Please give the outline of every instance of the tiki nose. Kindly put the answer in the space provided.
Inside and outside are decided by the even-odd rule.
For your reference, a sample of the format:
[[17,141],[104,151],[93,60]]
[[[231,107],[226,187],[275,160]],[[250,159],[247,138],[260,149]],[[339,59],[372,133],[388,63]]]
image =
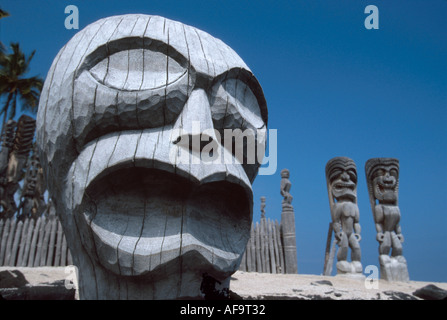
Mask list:
[[349,176],[347,172],[345,171],[344,170],[341,176],[342,180],[347,181],[349,180]]
[[187,148],[193,151],[200,152],[204,144],[208,144],[212,142],[218,143],[215,132],[211,115],[210,105],[207,94],[203,89],[199,88],[194,90],[191,94],[176,122],[173,128],[174,133],[172,137],[171,142],[179,146]]
[[394,184],[395,180],[394,176],[390,175],[390,172],[387,171],[384,176],[383,182],[389,184]]

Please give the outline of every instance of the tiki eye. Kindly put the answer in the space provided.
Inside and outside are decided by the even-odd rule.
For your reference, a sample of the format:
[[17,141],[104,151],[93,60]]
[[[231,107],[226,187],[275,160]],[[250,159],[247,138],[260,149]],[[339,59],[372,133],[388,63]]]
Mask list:
[[329,178],[330,183],[332,183],[341,176],[342,172],[342,170],[338,168],[333,169],[330,173]]
[[89,70],[91,75],[100,83],[115,89],[127,91],[137,91],[161,88],[170,84],[181,78],[188,70],[183,67],[174,59],[159,51],[155,51],[148,49],[138,48],[127,50],[119,51],[112,54],[103,59],[96,64]]
[[357,181],[357,175],[355,171],[351,169],[352,170],[348,170],[347,173],[349,174],[351,181],[353,181],[355,184]]
[[211,109],[214,123],[216,128],[220,129],[231,128],[233,129],[238,128],[243,130],[249,128],[254,130],[262,127],[265,125],[261,115],[261,111],[256,97],[247,84],[237,79],[228,79],[214,86],[211,99]]
[[385,171],[382,169],[378,169],[375,171],[374,172],[372,176],[373,179],[384,176],[385,175]]
[[390,171],[390,175],[396,178],[398,177],[398,171],[395,169],[391,169]]

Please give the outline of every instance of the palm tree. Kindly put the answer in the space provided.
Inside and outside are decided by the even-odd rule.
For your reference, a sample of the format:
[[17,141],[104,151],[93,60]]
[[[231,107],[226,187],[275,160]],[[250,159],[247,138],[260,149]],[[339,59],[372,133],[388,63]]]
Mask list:
[[3,114],[3,128],[7,118],[11,119],[15,117],[17,106],[17,100],[20,99],[22,110],[26,110],[35,113],[37,112],[39,98],[43,84],[43,80],[37,76],[26,78],[23,77],[29,70],[30,63],[36,51],[33,51],[27,58],[21,50],[18,43],[12,43],[11,45],[12,53],[4,55],[3,59],[0,59],[0,94],[6,96],[6,101],[1,110],[0,115]]
[[[0,42],[0,61],[2,61],[4,56],[5,47],[1,41]],[[5,18],[3,17],[8,17],[9,15],[9,13],[5,11],[0,8],[0,19]]]

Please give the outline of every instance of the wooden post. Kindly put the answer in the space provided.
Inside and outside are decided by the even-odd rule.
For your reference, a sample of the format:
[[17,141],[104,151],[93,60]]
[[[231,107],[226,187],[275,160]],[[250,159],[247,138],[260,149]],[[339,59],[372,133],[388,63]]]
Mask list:
[[323,271],[323,275],[327,276],[331,276],[330,275],[331,272],[328,270],[332,268],[331,267],[329,268],[329,263],[331,244],[333,230],[332,226],[332,222],[330,222],[328,231],[327,238],[325,253],[324,267]]
[[256,255],[255,240],[255,236],[254,225],[253,222],[251,227],[250,234],[250,239],[251,252],[250,250],[251,256],[251,267],[250,272],[255,272],[256,270]]
[[45,233],[42,245],[42,250],[40,260],[40,266],[45,266],[46,264],[49,242],[51,230],[51,223],[52,221],[48,219],[46,222],[45,229]]
[[281,230],[280,225],[278,221],[276,221],[276,229],[277,239],[279,250],[279,258],[280,262],[281,272],[283,274],[285,273],[285,269],[284,254],[283,250],[282,241]]
[[16,266],[16,260],[18,253],[18,248],[22,233],[23,223],[24,222],[20,221],[19,222],[17,225],[16,230],[13,241],[12,250],[10,258],[8,263],[10,267],[11,266]]
[[246,270],[247,272],[251,272],[252,267],[251,264],[251,243],[252,239],[250,237],[247,243],[245,252],[246,258]]
[[46,221],[45,217],[42,217],[41,224],[39,230],[39,234],[36,251],[36,255],[35,257],[33,266],[36,267],[40,266],[40,259],[42,252],[43,241],[45,230]]
[[268,234],[269,248],[270,254],[271,272],[272,274],[276,274],[276,267],[274,251],[273,238],[273,233],[272,222],[269,218],[268,223]]
[[264,223],[265,219],[261,219],[260,226],[260,235],[261,253],[261,261],[262,271],[260,271],[264,273],[266,272],[266,268],[265,263],[266,265],[265,250],[265,238],[264,234],[265,232],[264,227]]
[[69,265],[73,265],[73,262],[71,252],[68,248],[67,251],[67,264]]
[[280,261],[279,256],[279,248],[277,235],[276,230],[276,220],[274,221],[272,221],[272,229],[273,243],[275,256],[276,266],[276,273],[281,273]]
[[23,256],[27,235],[29,223],[29,218],[25,218],[21,236],[20,244],[19,245],[19,249],[16,266],[22,266]]
[[34,230],[31,243],[30,248],[29,256],[27,266],[30,267],[34,266],[34,258],[36,250],[37,241],[40,229],[40,226],[42,222],[42,218],[40,217],[39,217],[34,228]]
[[268,224],[266,219],[264,219],[264,243],[265,243],[264,247],[265,253],[265,257],[266,273],[270,273],[270,257],[269,250],[268,231]]
[[61,266],[66,266],[67,248],[67,244],[65,235],[63,233],[62,242],[61,259]]
[[3,265],[3,263],[6,252],[7,239],[8,239],[11,221],[11,220],[12,219],[8,218],[5,223],[4,226],[4,230],[2,236],[0,247],[0,265]]
[[56,246],[55,257],[54,266],[60,266],[61,247],[62,241],[62,227],[60,221],[58,221],[57,235]]
[[256,271],[260,273],[261,272],[262,272],[261,250],[260,237],[260,227],[258,222],[256,222],[255,234],[256,236],[256,244],[255,242],[256,248]]
[[15,218],[11,218],[13,219],[11,224],[9,233],[8,237],[5,251],[5,255],[3,265],[7,266],[8,265],[9,265],[10,256],[11,256],[13,240],[15,234],[16,224],[17,226],[17,221]]
[[4,227],[4,223],[5,219],[0,219],[0,243],[1,245],[1,241]]
[[21,266],[26,267],[29,259],[30,248],[35,224],[35,223],[34,219],[30,219],[29,222],[27,233],[25,245],[23,256]]
[[46,262],[47,267],[48,266],[52,266],[53,264],[53,260],[55,249],[55,243],[57,224],[57,219],[53,217],[52,219],[51,217],[51,225],[50,238],[48,248],[48,254]]
[[246,249],[242,256],[241,262],[238,270],[242,271],[246,271],[247,267],[246,262]]
[[281,230],[283,243],[285,263],[285,273],[290,274],[294,274],[298,273],[297,266],[297,253],[296,244],[295,223],[294,210],[291,204],[283,201],[282,207],[281,222]]

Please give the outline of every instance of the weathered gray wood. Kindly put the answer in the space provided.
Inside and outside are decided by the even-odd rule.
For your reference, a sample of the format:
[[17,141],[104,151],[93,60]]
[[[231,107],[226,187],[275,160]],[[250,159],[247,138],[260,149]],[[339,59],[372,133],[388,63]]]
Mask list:
[[13,242],[11,255],[8,264],[11,266],[16,266],[16,262],[18,251],[19,243],[21,239],[22,231],[24,223],[21,221],[19,222],[18,222],[15,233]]
[[332,243],[328,259],[326,275],[332,275],[332,273],[334,262],[336,250],[336,243],[335,238],[334,241]]
[[276,221],[276,227],[277,241],[279,249],[279,257],[280,261],[281,273],[284,274],[285,272],[285,266],[283,249],[281,233],[281,228],[279,222]]
[[273,236],[273,230],[272,225],[273,227],[273,220],[272,222],[269,218],[268,223],[268,231],[269,237],[268,235],[269,245],[269,249],[271,266],[271,270],[270,270],[272,274],[276,274],[276,264],[274,251]]
[[293,207],[291,203],[293,198],[290,193],[291,185],[289,178],[290,174],[288,169],[283,169],[281,172],[281,182],[280,189],[281,195],[285,198],[282,202],[281,224],[282,238],[284,251],[285,263],[285,272],[289,274],[294,274],[298,273],[297,262],[296,237],[295,226],[295,216]]
[[264,273],[268,271],[266,271],[266,266],[265,247],[265,230],[264,226],[265,222],[265,219],[261,219],[260,224],[260,229],[261,255],[261,261],[262,271],[260,271]]
[[[329,224],[327,239],[325,251],[325,257],[324,262],[323,275],[328,276],[330,276],[331,271],[329,270],[329,259],[330,255],[333,229],[332,225],[333,225],[331,221]],[[331,270],[332,268],[332,267],[330,268]]]
[[297,256],[296,243],[295,224],[295,220],[293,207],[289,204],[283,202],[283,208],[281,216],[281,231],[283,243],[284,256],[285,260],[285,272],[289,274],[295,274],[298,272],[297,267]]
[[252,223],[252,227],[250,233],[250,238],[247,244],[246,251],[244,258],[244,267],[247,272],[281,273],[286,273],[285,265],[281,229],[280,223],[276,220],[261,218],[261,222]]
[[20,266],[22,265],[23,257],[28,229],[29,223],[29,218],[25,218],[22,230],[21,235],[18,252],[16,266]]
[[[174,140],[170,139],[177,119],[189,119],[188,114],[206,119],[207,129],[214,129],[214,113],[210,105],[210,95],[194,79],[208,79],[221,99],[232,104],[223,115],[227,125],[236,128],[265,128],[267,112],[262,91],[245,63],[221,41],[193,28],[156,16],[126,15],[107,18],[90,25],[73,37],[54,61],[50,77],[44,86],[38,114],[38,145],[50,192],[55,201],[67,238],[57,232],[54,265],[65,265],[68,261],[67,240],[80,270],[81,295],[86,298],[156,298],[199,297],[203,272],[213,273],[224,286],[229,282],[229,274],[237,268],[245,248],[245,269],[254,263],[252,248],[246,241],[250,226],[252,192],[250,183],[255,177],[258,164],[243,166],[239,163],[206,165],[200,162],[199,171],[168,158]],[[179,182],[179,190],[190,190],[194,196],[180,192],[163,192],[161,199],[154,198],[147,222],[145,208],[147,195],[122,192],[133,188],[147,192],[164,185],[170,187],[174,174],[187,180]],[[44,247],[53,237],[46,232],[39,236],[33,263],[50,259]],[[138,177],[120,185],[113,185],[114,176],[138,172]],[[174,212],[164,212],[181,196],[188,196]],[[140,273],[151,279],[151,283],[135,280]],[[152,167],[165,173],[153,180],[154,170],[144,170]],[[153,148],[142,147],[154,141]],[[268,247],[264,230],[264,248]],[[222,182],[230,186],[219,189]],[[238,196],[241,201],[230,201]]]
[[51,224],[50,237],[48,247],[48,254],[46,262],[47,267],[48,266],[52,266],[53,264],[53,260],[55,249],[55,243],[57,227],[57,219],[55,218],[53,218],[50,220]]
[[247,254],[247,247],[246,250],[242,256],[241,263],[239,269],[241,271],[247,271],[247,257],[246,252]]
[[49,242],[51,230],[51,220],[47,219],[49,220],[46,220],[46,224],[44,230],[44,235],[42,245],[42,250],[41,252],[39,265],[41,266],[45,266],[46,264],[47,256],[49,247]]
[[26,240],[25,243],[23,256],[22,261],[20,266],[24,267],[28,265],[27,264],[29,260],[30,251],[31,247],[32,238],[35,225],[35,221],[34,219],[30,219],[26,236]]
[[276,273],[281,273],[280,270],[279,248],[278,246],[276,232],[276,227],[275,222],[277,221],[272,221],[271,227],[272,229],[273,246],[275,257],[275,269]]
[[0,265],[3,265],[3,263],[6,252],[7,239],[8,239],[11,222],[11,220],[9,217],[4,224],[4,229],[1,240],[0,249]]
[[264,238],[265,246],[264,244],[265,255],[265,259],[266,273],[271,273],[270,257],[269,246],[269,239],[268,226],[268,222],[265,218],[264,220]]
[[250,231],[250,236],[251,242],[250,240],[251,252],[251,272],[255,272],[256,270],[256,258],[255,239],[255,231],[254,229],[255,227],[253,222]]
[[67,265],[73,265],[73,261],[71,252],[69,248],[67,250]]
[[1,241],[3,233],[4,226],[5,222],[4,223],[5,219],[0,219],[0,243],[1,245]]
[[268,219],[266,225],[266,229],[268,248],[267,246],[268,263],[269,273],[273,273],[272,266],[272,260],[274,260],[274,256],[272,250],[273,249],[272,244],[271,234],[270,225],[270,219]]
[[[357,200],[357,177],[357,170],[355,162],[351,159],[346,157],[334,157],[328,161],[325,168],[327,187],[332,225],[334,235],[341,241],[336,241],[339,248],[337,255],[337,261],[336,266],[337,270],[337,274],[349,274],[356,277],[362,277],[363,268],[361,263],[360,234],[361,228],[359,222],[360,215]],[[326,246],[326,256],[330,243],[331,234],[329,231],[328,238],[328,242]]]
[[251,237],[250,237],[247,243],[246,255],[246,271],[251,272],[252,272],[252,267],[251,250],[251,244],[252,240]]
[[268,227],[268,223],[267,219],[264,219],[264,226],[263,224],[264,232],[264,238],[265,264],[265,271],[266,273],[270,273],[271,272],[269,247],[269,240]]
[[6,250],[5,255],[3,263],[5,266],[9,265],[9,261],[11,254],[12,250],[13,240],[15,233],[17,222],[18,221],[14,218],[12,218],[12,220],[10,228],[8,237],[5,252]]
[[67,255],[67,244],[65,235],[63,235],[62,240],[61,255],[61,259],[60,266],[65,266],[67,265],[66,261]]
[[[410,281],[407,263],[407,261],[403,254],[403,245],[404,239],[400,225],[401,221],[401,214],[399,206],[399,159],[395,158],[370,158],[365,164],[365,171],[370,203],[376,228],[377,234],[376,238],[379,242],[379,250],[380,278],[389,281],[399,281],[406,282]],[[362,271],[362,267],[360,263],[360,250],[351,250],[351,260],[357,264],[355,268],[360,274]],[[360,233],[360,227],[359,225],[353,229]],[[356,235],[360,241],[360,234]],[[337,253],[337,260],[339,260],[339,253]],[[337,262],[337,269],[339,269],[339,262]],[[382,186],[386,186],[383,191]],[[377,192],[380,188],[381,192]]]
[[34,266],[35,254],[36,253],[38,237],[40,232],[40,227],[42,223],[42,217],[39,217],[34,228],[33,233],[32,240],[31,240],[29,256],[27,265],[28,267],[32,267]]
[[255,247],[256,245],[256,272],[262,272],[262,265],[261,254],[260,229],[259,224],[260,223],[256,222],[255,234],[256,238]]
[[39,230],[39,234],[37,244],[36,253],[36,257],[35,255],[33,266],[36,267],[40,266],[40,258],[42,254],[43,246],[43,241],[45,233],[46,220],[45,217],[42,217],[42,221]]
[[62,244],[62,240],[63,234],[62,227],[60,222],[59,220],[57,227],[57,237],[56,244],[55,255],[54,266],[60,266],[61,248]]

